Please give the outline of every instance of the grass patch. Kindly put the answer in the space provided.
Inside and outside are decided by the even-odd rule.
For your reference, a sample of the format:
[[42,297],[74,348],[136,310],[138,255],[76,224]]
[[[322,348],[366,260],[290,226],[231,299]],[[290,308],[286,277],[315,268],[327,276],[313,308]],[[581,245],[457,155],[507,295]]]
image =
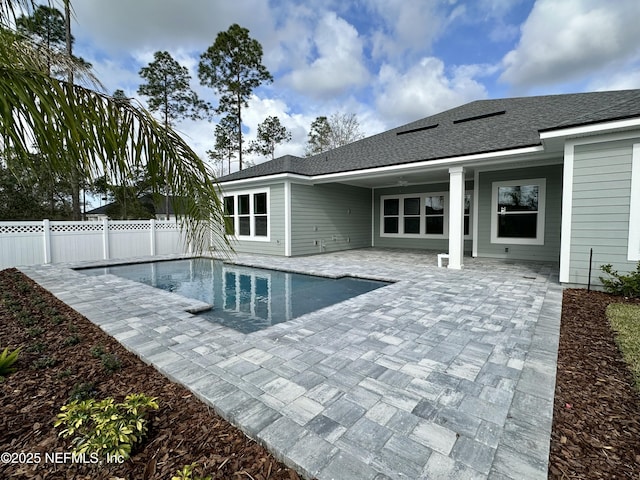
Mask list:
[[640,390],[640,305],[620,304],[612,304],[608,306],[606,313],[609,320],[615,333],[616,341],[633,375],[636,389]]

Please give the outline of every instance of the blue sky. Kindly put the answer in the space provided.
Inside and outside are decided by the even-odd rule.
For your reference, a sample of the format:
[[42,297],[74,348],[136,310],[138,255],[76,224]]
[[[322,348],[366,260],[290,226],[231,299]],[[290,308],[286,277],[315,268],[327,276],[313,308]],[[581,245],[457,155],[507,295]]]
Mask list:
[[[616,89],[640,88],[640,3],[636,0],[186,0],[78,0],[73,3],[75,13],[74,34],[76,38],[75,53],[91,62],[109,94],[119,88],[134,98],[141,80],[138,71],[152,60],[154,51],[166,50],[191,71],[192,85],[202,97],[216,105],[215,92],[198,84],[196,72],[200,54],[214,42],[217,33],[236,23],[250,30],[250,35],[262,44],[264,51],[263,62],[274,77],[274,83],[257,89],[244,116],[247,142],[255,136],[257,125],[268,116],[277,116],[292,133],[293,141],[276,149],[276,154],[303,155],[310,123],[318,116],[336,113],[355,113],[366,136],[478,99]],[[215,121],[183,122],[176,127],[202,157],[213,145]],[[256,163],[266,159],[254,156]]]

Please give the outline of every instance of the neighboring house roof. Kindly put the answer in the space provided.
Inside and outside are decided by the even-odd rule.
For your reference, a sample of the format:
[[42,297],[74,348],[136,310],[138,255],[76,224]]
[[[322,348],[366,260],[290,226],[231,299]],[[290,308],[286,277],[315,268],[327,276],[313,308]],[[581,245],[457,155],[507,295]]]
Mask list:
[[[153,203],[156,216],[157,215],[166,215],[166,196],[159,194],[155,197],[156,202],[153,202],[153,195],[145,195],[140,199],[142,203]],[[112,202],[96,208],[89,211],[85,212],[86,215],[107,215],[107,210],[110,206],[115,204],[115,202]],[[173,204],[173,197],[170,197],[169,206],[169,215],[175,215]]]
[[501,151],[541,145],[540,132],[544,131],[636,117],[640,117],[640,90],[615,91],[512,98],[475,101],[311,157],[303,158],[288,155],[218,178],[220,183],[283,173],[292,173],[307,176],[344,172],[475,154]]

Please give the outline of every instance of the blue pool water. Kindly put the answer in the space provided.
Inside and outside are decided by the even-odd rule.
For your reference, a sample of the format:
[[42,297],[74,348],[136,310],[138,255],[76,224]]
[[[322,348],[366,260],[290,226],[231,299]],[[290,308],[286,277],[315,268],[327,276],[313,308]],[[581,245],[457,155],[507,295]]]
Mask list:
[[212,321],[230,327],[243,333],[250,333],[297,317],[387,285],[385,282],[347,277],[337,279],[227,264],[220,261],[207,259],[188,259],[84,269],[78,271],[88,275],[98,275],[111,274],[212,304],[213,309],[198,314]]

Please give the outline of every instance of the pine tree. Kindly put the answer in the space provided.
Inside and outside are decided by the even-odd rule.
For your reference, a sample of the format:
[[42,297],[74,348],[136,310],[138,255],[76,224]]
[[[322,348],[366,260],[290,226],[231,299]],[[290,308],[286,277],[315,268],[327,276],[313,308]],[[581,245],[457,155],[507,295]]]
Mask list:
[[237,121],[236,133],[238,138],[238,147],[239,169],[242,170],[243,137],[242,132],[242,107],[248,107],[248,101],[254,90],[264,82],[274,80],[262,62],[263,49],[260,43],[249,36],[249,30],[233,23],[228,30],[218,34],[214,43],[201,56],[198,72],[201,83],[206,86],[213,88],[220,96],[219,104],[216,110],[218,114],[228,114]]

